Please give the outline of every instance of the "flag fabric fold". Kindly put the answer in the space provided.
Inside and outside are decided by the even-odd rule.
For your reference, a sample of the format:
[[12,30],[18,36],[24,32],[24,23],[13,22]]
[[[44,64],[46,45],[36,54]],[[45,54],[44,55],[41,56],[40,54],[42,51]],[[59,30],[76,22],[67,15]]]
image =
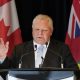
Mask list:
[[15,46],[16,45],[22,43],[21,32],[19,25],[19,23],[17,13],[15,2],[14,0],[0,0],[0,38],[4,38],[2,39],[6,42],[7,41],[9,41],[9,47],[8,56],[11,56],[11,54]]
[[80,67],[80,0],[73,0],[72,6],[71,9],[69,21],[67,34],[66,37],[65,43],[68,44],[69,47],[71,51],[73,56],[79,67]]

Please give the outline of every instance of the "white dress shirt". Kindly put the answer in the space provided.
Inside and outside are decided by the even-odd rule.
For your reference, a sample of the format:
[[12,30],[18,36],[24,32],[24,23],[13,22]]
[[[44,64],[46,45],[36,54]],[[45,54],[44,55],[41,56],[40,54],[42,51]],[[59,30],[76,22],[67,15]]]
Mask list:
[[[47,45],[46,44],[42,45],[44,46],[42,58],[40,63],[37,58],[37,53],[38,55],[37,51],[38,47],[42,44],[39,44],[33,41],[35,54],[35,68],[39,68],[39,65],[43,63],[47,50],[49,43],[49,41]],[[39,55],[38,57],[40,57]],[[36,45],[36,46],[35,47],[35,45]]]

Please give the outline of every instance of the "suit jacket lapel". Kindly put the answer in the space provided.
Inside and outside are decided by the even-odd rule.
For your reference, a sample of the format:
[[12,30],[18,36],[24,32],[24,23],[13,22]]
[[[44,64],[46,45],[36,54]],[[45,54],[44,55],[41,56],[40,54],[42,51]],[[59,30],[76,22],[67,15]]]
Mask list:
[[50,41],[49,48],[48,46],[47,52],[45,56],[44,63],[43,61],[43,66],[41,67],[52,67],[57,68],[55,67],[60,67],[60,62],[61,58],[57,55],[56,49],[57,51],[56,43],[53,41],[54,42]]
[[27,43],[24,50],[27,55],[25,55],[23,59],[22,68],[34,68],[35,66],[35,59],[34,55],[33,42],[31,40],[28,45]]

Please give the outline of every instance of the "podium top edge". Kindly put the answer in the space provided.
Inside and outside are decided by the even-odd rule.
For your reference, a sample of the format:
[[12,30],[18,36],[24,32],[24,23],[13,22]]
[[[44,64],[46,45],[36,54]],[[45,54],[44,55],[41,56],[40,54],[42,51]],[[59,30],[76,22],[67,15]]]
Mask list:
[[60,68],[54,68],[48,67],[50,68],[25,68],[27,69],[22,68],[10,69],[0,69],[0,72],[5,71],[80,71],[79,69],[75,69],[71,68],[73,69],[67,68],[62,69]]

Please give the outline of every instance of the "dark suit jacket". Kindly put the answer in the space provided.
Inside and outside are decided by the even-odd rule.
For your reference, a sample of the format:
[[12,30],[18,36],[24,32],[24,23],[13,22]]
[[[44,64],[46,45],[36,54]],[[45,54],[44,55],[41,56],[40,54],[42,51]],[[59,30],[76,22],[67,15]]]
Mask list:
[[[53,40],[51,40],[46,54],[42,67],[50,67],[57,68],[61,68],[61,61],[64,65],[64,68],[78,68],[76,63],[72,56],[70,51],[67,45],[65,45],[65,44],[55,40],[51,41]],[[19,45],[15,47],[14,52],[11,59],[7,58],[4,62],[5,62],[5,65],[7,61],[7,66],[6,64],[4,68],[6,68],[6,66],[13,68],[17,68],[20,61],[21,63],[22,61],[22,68],[34,68],[35,66],[35,59],[34,57],[35,53],[34,55],[33,41],[29,41],[29,42],[22,44]]]

